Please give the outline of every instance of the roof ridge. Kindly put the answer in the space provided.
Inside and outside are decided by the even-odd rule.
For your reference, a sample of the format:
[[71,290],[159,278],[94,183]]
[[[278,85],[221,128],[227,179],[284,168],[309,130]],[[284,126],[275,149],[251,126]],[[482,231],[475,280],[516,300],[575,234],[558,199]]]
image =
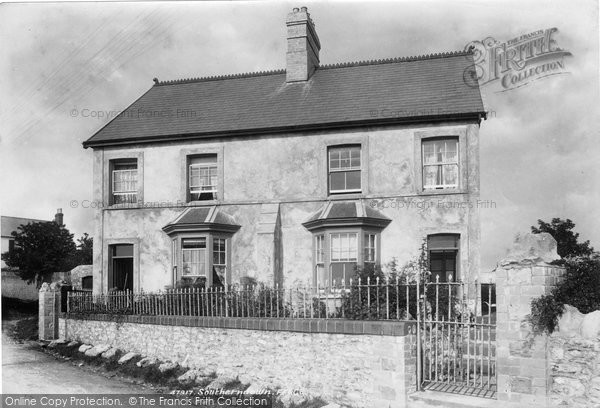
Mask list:
[[199,77],[191,78],[160,81],[156,78],[154,78],[155,86],[169,85],[184,84],[198,82],[217,81],[215,80],[233,79],[255,77],[272,75],[281,74],[285,73],[285,69],[276,69],[278,70],[273,70],[250,72],[245,73],[227,74],[204,77]]
[[446,58],[458,56],[465,56],[474,54],[470,51],[466,51],[454,51],[426,54],[416,56],[398,57],[360,61],[340,63],[322,65],[318,69],[328,69],[352,67],[356,66],[375,65],[392,63],[405,62],[442,58]]
[[[418,56],[398,57],[338,63],[321,65],[318,69],[331,69],[352,67],[359,66],[374,65],[423,60],[471,55],[473,54],[470,50],[464,51],[453,51],[419,55]],[[173,85],[233,79],[247,78],[264,76],[282,74],[286,73],[285,69],[272,70],[220,75],[170,80],[161,81],[154,77],[155,86]]]

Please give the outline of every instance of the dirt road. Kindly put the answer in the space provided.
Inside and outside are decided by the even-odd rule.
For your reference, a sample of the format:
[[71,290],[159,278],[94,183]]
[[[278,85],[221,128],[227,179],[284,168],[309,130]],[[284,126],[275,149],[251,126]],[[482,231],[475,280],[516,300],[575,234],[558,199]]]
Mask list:
[[75,366],[69,362],[61,361],[27,344],[18,344],[2,332],[2,393],[24,393],[47,394],[45,393],[88,394],[92,393],[99,394],[152,393],[152,390],[136,385],[105,377],[87,369]]

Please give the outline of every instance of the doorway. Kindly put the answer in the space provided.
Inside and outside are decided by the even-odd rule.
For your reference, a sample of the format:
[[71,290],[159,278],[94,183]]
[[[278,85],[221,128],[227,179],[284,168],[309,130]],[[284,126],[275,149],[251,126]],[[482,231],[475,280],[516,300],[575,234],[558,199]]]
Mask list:
[[110,255],[109,264],[109,290],[116,290],[121,291],[128,290],[133,291],[133,274],[134,270],[133,261],[133,244],[117,244],[110,246],[109,255]]
[[456,282],[459,280],[457,276],[458,272],[458,258],[460,239],[460,235],[456,234],[437,234],[428,236],[429,267],[430,269],[432,282],[436,282],[439,277],[439,283],[452,282]]

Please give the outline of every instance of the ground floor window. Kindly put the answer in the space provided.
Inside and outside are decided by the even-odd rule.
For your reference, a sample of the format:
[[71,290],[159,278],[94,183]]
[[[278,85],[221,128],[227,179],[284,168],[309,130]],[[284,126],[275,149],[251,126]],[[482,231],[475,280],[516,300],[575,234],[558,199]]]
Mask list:
[[365,255],[365,262],[372,263],[376,262],[376,234],[365,234],[364,238],[365,242],[365,249],[364,247]]
[[223,285],[226,283],[227,261],[227,240],[223,238],[213,238],[213,266],[216,276],[219,280],[219,284]]
[[439,277],[439,282],[452,282],[457,281],[459,248],[460,238],[460,234],[437,234],[428,236],[428,246],[429,264],[432,282],[436,282]]
[[230,238],[208,233],[202,235],[198,234],[189,233],[184,235],[175,237],[172,242],[173,250],[173,268],[175,284],[183,282],[207,286],[219,286],[226,285],[230,278],[228,274]]
[[173,284],[191,283],[195,286],[226,286],[231,284],[230,268],[231,260],[231,240],[233,235],[240,227],[231,216],[221,211],[218,206],[200,206],[189,208],[176,217],[173,221],[163,227],[163,231],[172,239],[172,256]]
[[182,239],[181,246],[182,244],[182,275],[185,277],[206,277],[206,238],[200,238]]
[[315,283],[321,287],[330,286],[349,286],[358,267],[368,263],[379,263],[379,256],[376,249],[380,234],[376,232],[365,232],[358,228],[354,230],[337,232],[332,230],[314,235],[314,241],[315,253],[314,257],[315,271]]

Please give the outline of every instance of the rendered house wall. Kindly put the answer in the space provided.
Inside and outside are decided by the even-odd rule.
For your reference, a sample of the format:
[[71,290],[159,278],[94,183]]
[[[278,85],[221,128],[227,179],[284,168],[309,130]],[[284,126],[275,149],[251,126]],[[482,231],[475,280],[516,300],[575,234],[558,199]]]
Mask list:
[[[480,225],[476,201],[479,197],[479,126],[475,123],[449,123],[439,125],[399,126],[392,128],[370,128],[338,132],[318,132],[192,141],[188,143],[155,144],[99,149],[94,151],[94,202],[98,208],[95,215],[96,225],[94,245],[94,279],[96,292],[107,291],[108,244],[122,242],[137,245],[136,255],[137,275],[134,279],[134,290],[158,290],[171,283],[171,239],[160,229],[185,210],[185,167],[182,163],[183,152],[220,152],[223,169],[223,191],[217,203],[222,211],[232,216],[241,227],[232,237],[230,270],[232,283],[247,275],[272,284],[274,275],[280,274],[284,285],[311,280],[313,270],[312,235],[301,224],[329,200],[327,192],[327,145],[346,144],[362,144],[362,194],[338,197],[352,199],[361,198],[393,221],[381,234],[381,263],[387,263],[395,257],[401,264],[416,256],[423,236],[436,233],[457,233],[461,235],[459,272],[462,277],[473,279],[479,272]],[[419,139],[423,135],[462,135],[460,172],[463,183],[458,191],[439,191],[423,194],[420,187]],[[138,169],[145,208],[114,209],[108,206],[109,189],[107,180],[109,159],[137,156],[144,169]],[[279,204],[280,231],[269,236],[261,235],[266,225],[278,225],[264,218],[266,205]],[[281,271],[274,271],[276,262],[281,264]]]

